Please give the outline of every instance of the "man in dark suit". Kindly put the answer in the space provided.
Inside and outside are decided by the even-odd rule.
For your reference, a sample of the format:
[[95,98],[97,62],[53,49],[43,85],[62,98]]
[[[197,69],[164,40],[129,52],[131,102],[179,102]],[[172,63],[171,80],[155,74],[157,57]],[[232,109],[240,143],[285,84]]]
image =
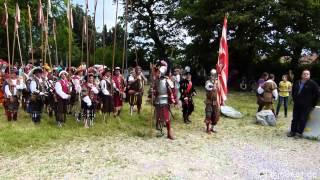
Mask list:
[[312,110],[317,104],[319,97],[319,88],[318,84],[314,81],[310,79],[310,71],[305,69],[302,73],[301,78],[300,80],[294,83],[292,90],[292,95],[294,104],[293,111],[293,117],[291,126],[291,130],[288,134],[288,137],[301,137],[302,134],[306,125],[307,120],[309,115]]

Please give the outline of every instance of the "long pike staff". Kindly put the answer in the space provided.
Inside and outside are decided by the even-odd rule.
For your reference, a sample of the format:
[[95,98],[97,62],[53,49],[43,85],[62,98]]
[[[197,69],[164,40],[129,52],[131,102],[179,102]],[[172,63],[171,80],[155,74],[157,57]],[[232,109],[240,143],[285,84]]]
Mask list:
[[16,33],[18,45],[19,54],[20,56],[20,60],[21,66],[25,66],[24,65],[22,58],[21,48],[20,43],[19,33],[18,28],[16,32]]
[[19,33],[18,28],[19,30],[20,16],[20,10],[18,4],[16,4],[16,8],[15,21],[14,33],[13,48],[12,63],[13,66],[15,51],[15,45],[16,35],[17,37],[18,43],[19,53],[20,57],[21,65],[23,65],[21,52],[20,43],[19,37]]
[[104,30],[105,22],[104,18],[105,14],[105,0],[103,0],[103,31],[102,29],[103,33],[102,36],[103,34],[102,42],[103,40],[103,64],[105,65],[106,64],[105,59],[105,31]]
[[84,40],[84,36],[85,26],[84,28],[85,22],[85,16],[83,16],[83,20],[82,25],[83,25],[82,30],[82,36],[81,40],[82,38],[81,47],[81,61],[83,61],[83,52]]
[[57,33],[56,26],[56,22],[54,18],[53,20],[53,33],[55,45],[55,64],[58,65],[58,53],[57,46],[56,33]]
[[33,49],[32,33],[32,19],[30,7],[31,6],[27,5],[28,9],[28,18],[29,30],[30,46],[32,64],[34,65]]
[[43,44],[43,32],[44,18],[42,6],[42,4],[41,0],[38,0],[38,16],[37,14],[38,18],[38,25],[41,26],[41,57],[43,61],[43,49],[44,51]]
[[7,56],[8,60],[9,67],[7,68],[9,68],[9,75],[11,70],[10,69],[11,68],[10,65],[10,46],[9,37],[8,22],[8,14],[7,5],[5,1],[4,5],[5,9],[5,17],[4,24],[6,28],[7,40],[7,51],[8,57]]
[[86,56],[87,54],[86,63],[88,69],[89,66],[89,42],[88,44],[89,40],[88,42],[89,37],[88,26],[88,11],[89,7],[88,0],[86,0],[86,13],[85,17],[86,21],[85,27],[85,31],[87,35],[86,36]]
[[[135,36],[136,38],[135,29],[135,24],[133,24],[133,39],[135,51],[135,61],[138,66],[138,59],[137,46],[135,42]],[[131,7],[130,8],[130,12],[134,11],[133,10],[133,0],[131,0],[130,3]]]
[[71,69],[70,70],[71,65],[72,53],[72,37],[73,21],[72,8],[70,2],[70,0],[68,0],[68,11],[67,15],[68,19],[69,35],[69,73]]
[[126,0],[125,15],[125,28],[124,39],[123,50],[122,65],[122,75],[124,72],[124,62],[126,58],[127,50],[127,35],[128,27],[127,29],[128,23],[128,0]]
[[[116,46],[117,32],[117,26],[118,10],[118,0],[116,0],[116,16],[115,20],[114,35],[113,50],[112,66],[112,70],[114,69],[115,63]],[[113,74],[112,75],[113,77]]]
[[154,95],[153,91],[155,78],[154,70],[154,66],[153,62],[151,63],[150,64],[150,73],[151,77],[150,81],[151,81],[150,85],[151,93],[151,99],[150,103],[151,107],[150,125],[150,136],[152,136],[153,123],[152,123],[154,119],[155,116],[154,111],[155,111],[154,108]]
[[96,45],[96,11],[98,0],[95,0],[94,15],[94,28],[93,26],[94,33],[93,31],[94,34],[93,35],[94,41],[93,39],[94,47],[94,53],[93,51],[94,59],[94,65],[95,63],[95,59]]
[[48,39],[49,21],[49,15],[51,18],[51,0],[48,0],[47,3],[47,15],[45,25],[44,24],[45,28],[44,27],[45,31],[45,56],[44,58],[46,63],[46,56],[48,50],[48,52],[49,61],[51,68],[52,66],[51,55]]

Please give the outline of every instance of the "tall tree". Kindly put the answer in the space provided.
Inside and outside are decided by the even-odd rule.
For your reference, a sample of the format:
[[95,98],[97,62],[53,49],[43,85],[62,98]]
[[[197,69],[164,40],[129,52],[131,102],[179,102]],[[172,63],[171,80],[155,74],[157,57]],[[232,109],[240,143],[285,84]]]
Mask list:
[[[168,58],[168,53],[171,48],[181,44],[182,40],[180,37],[180,30],[177,25],[178,25],[177,21],[175,20],[174,13],[179,4],[178,5],[178,0],[134,0],[129,10],[129,21],[132,25],[132,30],[131,38],[139,37],[135,39],[135,43],[147,45],[146,47],[149,47],[152,52],[152,56],[156,58]],[[136,37],[132,37],[133,35]]]

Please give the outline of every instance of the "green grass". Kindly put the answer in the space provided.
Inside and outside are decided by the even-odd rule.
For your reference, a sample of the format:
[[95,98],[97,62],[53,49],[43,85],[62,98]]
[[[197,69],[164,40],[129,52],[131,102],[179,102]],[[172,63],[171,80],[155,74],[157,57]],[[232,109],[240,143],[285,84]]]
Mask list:
[[[5,118],[2,107],[0,110],[0,154],[13,153],[18,153],[30,148],[35,149],[41,147],[49,146],[52,142],[64,144],[75,139],[83,139],[96,136],[100,137],[117,136],[121,134],[133,137],[142,138],[155,138],[155,133],[150,131],[151,127],[150,120],[152,108],[147,104],[143,104],[143,109],[140,115],[135,114],[129,117],[128,104],[125,104],[124,108],[119,118],[107,117],[105,122],[103,120],[103,116],[98,113],[93,127],[88,129],[83,128],[83,123],[77,123],[73,117],[69,116],[64,128],[57,128],[54,117],[50,118],[44,112],[41,125],[34,125],[31,121],[31,119],[28,114],[20,110],[17,122],[8,122]],[[244,118],[240,120],[227,120],[227,118],[221,118],[219,124],[220,128],[230,129],[230,131],[245,127],[244,131],[254,128],[252,123],[257,107],[255,101],[255,95],[251,93],[231,92],[228,96],[227,105],[230,105],[244,114]],[[204,101],[205,93],[202,88],[198,88],[198,95],[194,98],[195,106],[195,110],[191,117],[192,123],[186,126],[182,121],[181,110],[176,108],[171,108],[174,116],[173,124],[174,132],[181,130],[192,131],[202,131],[204,127]],[[261,127],[265,131],[269,131],[265,127]],[[280,122],[280,128],[282,126]]]

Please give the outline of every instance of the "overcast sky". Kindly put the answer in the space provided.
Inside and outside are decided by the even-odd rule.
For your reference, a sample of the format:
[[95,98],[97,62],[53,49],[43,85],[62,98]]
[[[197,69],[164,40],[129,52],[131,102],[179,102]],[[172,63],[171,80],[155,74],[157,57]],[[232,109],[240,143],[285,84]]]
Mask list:
[[[96,27],[98,32],[100,32],[102,31],[103,23],[103,1],[104,1],[105,11],[104,20],[107,27],[109,29],[115,25],[116,7],[116,6],[113,2],[113,0],[99,0],[98,1],[96,16]],[[93,17],[94,9],[94,1],[96,0],[89,0],[89,12]],[[82,5],[84,9],[86,0],[72,0],[72,3]],[[118,17],[122,15],[123,13],[123,8],[121,4],[119,4],[119,8]]]

